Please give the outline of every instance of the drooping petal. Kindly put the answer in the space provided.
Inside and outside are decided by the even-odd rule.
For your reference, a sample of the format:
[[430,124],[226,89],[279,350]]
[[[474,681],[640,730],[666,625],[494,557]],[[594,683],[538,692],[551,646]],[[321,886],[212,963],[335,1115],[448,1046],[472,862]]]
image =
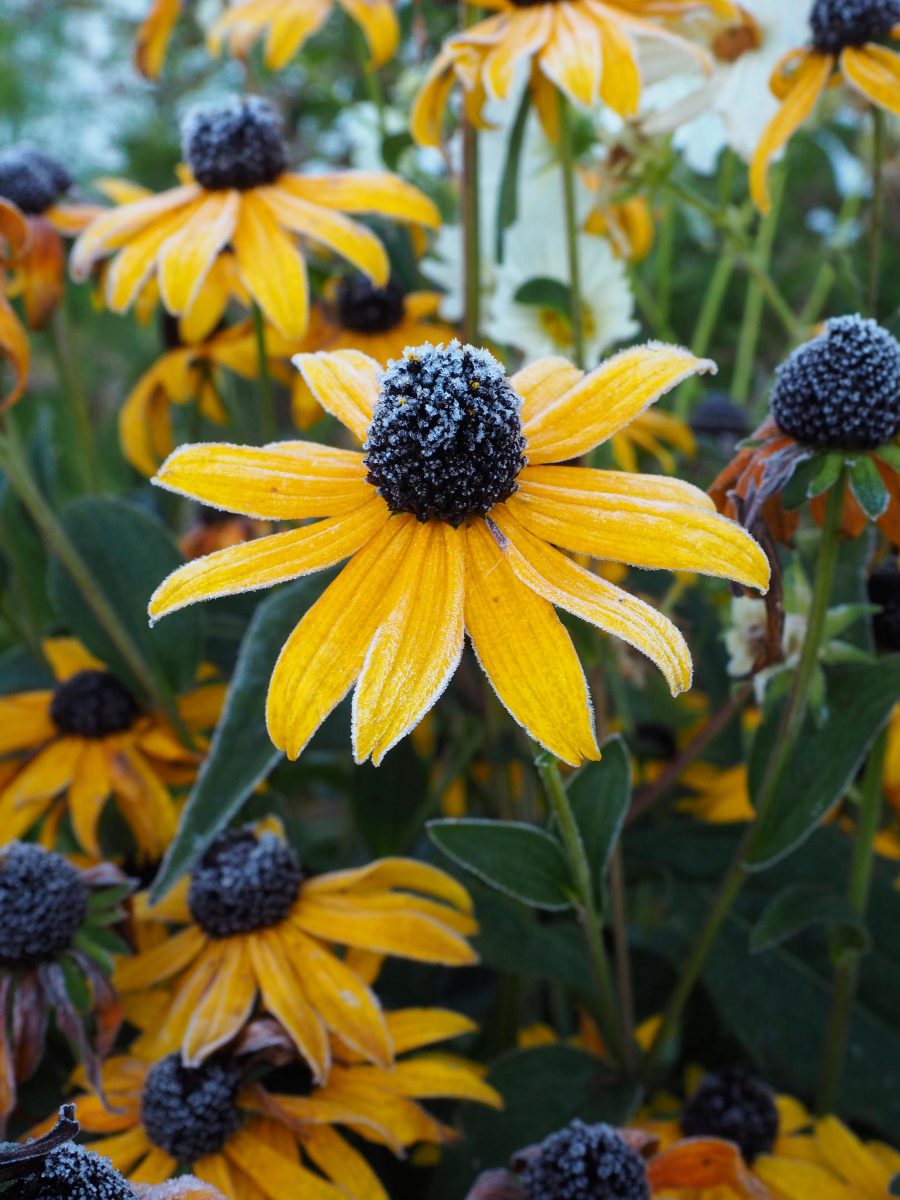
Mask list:
[[82,756],[69,789],[68,802],[74,834],[79,844],[86,853],[96,858],[103,857],[98,838],[98,825],[100,816],[111,791],[111,783],[107,767],[105,751],[99,741],[87,741],[84,746]]
[[189,925],[159,944],[136,955],[120,958],[116,963],[115,982],[117,989],[124,992],[143,989],[155,986],[174,976],[191,964],[198,956],[206,943],[204,935],[197,925]]
[[441,521],[419,525],[387,599],[384,620],[371,644],[353,696],[353,739],[355,760],[360,763],[371,757],[377,767],[385,753],[418,723],[440,696],[456,669],[462,653],[464,632],[463,619],[464,555],[463,535]]
[[153,0],[150,10],[140,26],[136,35],[133,54],[134,64],[139,73],[149,80],[156,80],[161,73],[172,32],[181,8],[181,0]]
[[498,1092],[483,1080],[481,1073],[475,1065],[467,1061],[448,1054],[430,1053],[399,1062],[395,1065],[388,1085],[392,1091],[413,1098],[435,1098],[450,1097],[485,1104],[494,1108],[503,1108],[503,1102]]
[[357,351],[342,350],[334,352],[300,353],[291,360],[301,372],[314,397],[325,410],[333,415],[352,432],[360,443],[365,442],[378,396],[378,381],[383,369],[377,361]]
[[692,677],[691,655],[682,634],[668,618],[650,605],[591,573],[543,541],[527,533],[503,506],[498,506],[493,517],[505,540],[504,552],[514,571],[522,581],[552,604],[588,621],[604,631],[624,640],[652,659],[664,674],[673,695],[689,689]]
[[750,168],[750,194],[763,215],[771,209],[771,203],[768,180],[768,169],[772,158],[810,114],[827,83],[835,62],[832,56],[808,52],[798,65],[790,87],[778,111],[766,128],[754,153]]
[[213,192],[206,196],[191,216],[161,247],[158,260],[160,293],[165,307],[173,314],[181,314],[188,310],[196,297],[216,257],[230,241],[235,231],[241,206],[240,192],[232,189]]
[[558,462],[584,454],[625,426],[664,394],[692,375],[716,370],[714,362],[697,358],[688,351],[679,347],[652,343],[622,351],[584,377],[553,403],[546,406],[522,424],[527,441],[526,455],[530,463]]
[[452,56],[444,49],[436,56],[429,69],[427,76],[414,101],[410,121],[410,133],[417,144],[436,148],[440,147],[442,121],[452,89],[457,81]]
[[890,112],[900,115],[900,55],[896,52],[873,42],[862,46],[849,46],[843,50],[840,59],[840,68],[847,81],[869,101]]
[[553,25],[552,14],[548,5],[539,5],[519,11],[510,22],[507,36],[499,40],[485,59],[483,71],[486,88],[500,101],[506,99],[513,82],[517,65],[524,58],[530,57],[544,44]]
[[304,1150],[314,1164],[341,1189],[356,1200],[388,1200],[388,1196],[376,1175],[364,1157],[334,1129],[325,1125],[309,1125],[304,1129],[302,1143]]
[[271,323],[287,338],[301,338],[307,327],[309,302],[306,266],[292,239],[280,226],[269,207],[250,191],[242,195],[241,210],[233,241],[242,281]]
[[321,27],[331,10],[330,0],[306,0],[301,6],[297,4],[274,6],[265,42],[265,62],[268,69],[274,71],[282,69],[295,55],[306,40]]
[[220,509],[266,520],[296,519],[317,516],[332,516],[351,511],[371,501],[375,491],[365,481],[366,470],[359,453],[301,441],[274,443],[258,448],[219,443],[202,443],[179,447],[160,468],[154,480],[157,485]]
[[258,189],[258,193],[280,224],[295,233],[319,243],[343,257],[372,279],[377,286],[384,287],[388,280],[390,265],[386,252],[379,239],[364,226],[340,213],[303,199],[278,186]]
[[560,0],[554,5],[552,33],[538,55],[541,71],[572,101],[588,107],[598,100],[602,70],[602,59],[600,49],[600,38],[596,27],[569,0]]
[[252,1127],[244,1126],[229,1138],[223,1151],[225,1158],[251,1179],[268,1200],[283,1200],[287,1197],[301,1197],[305,1200],[347,1200],[346,1193],[271,1148],[254,1133]]
[[565,549],[639,567],[692,571],[728,578],[765,592],[769,581],[769,563],[762,549],[741,526],[719,515],[697,507],[618,495],[604,496],[587,488],[580,490],[526,483],[506,502],[515,517],[530,533]]
[[26,261],[23,265],[24,285],[23,297],[26,319],[30,328],[36,330],[43,328],[57,307],[62,296],[65,267],[64,253],[60,236],[49,222],[43,218],[37,217],[30,220],[30,246]]
[[153,276],[152,287],[156,289],[155,271],[161,247],[173,236],[190,217],[202,201],[196,201],[163,216],[133,236],[106,267],[103,283],[103,292],[107,306],[114,312],[125,312],[138,296],[138,313],[143,295],[142,291]]
[[460,1036],[477,1030],[477,1024],[468,1017],[450,1010],[434,1008],[406,1008],[387,1013],[388,1027],[396,1055]]
[[394,4],[389,0],[338,0],[342,7],[355,20],[362,30],[372,56],[372,67],[380,67],[391,59],[396,51],[400,31]]
[[0,411],[9,408],[21,398],[27,383],[30,366],[30,347],[28,335],[2,291],[0,289],[0,354],[12,368],[13,382],[4,393],[0,393]]
[[321,1019],[306,997],[303,988],[303,974],[295,970],[292,956],[282,940],[279,929],[265,929],[248,939],[250,959],[260,989],[263,1006],[279,1021],[295,1043],[310,1067],[316,1080],[322,1082],[327,1076],[331,1061],[330,1045]]
[[640,100],[641,84],[636,47],[623,26],[615,20],[600,21],[601,36],[602,72],[600,87],[600,98],[623,118],[629,118],[637,115]]
[[393,517],[351,560],[302,619],[283,648],[275,668],[268,693],[267,720],[271,739],[293,759],[297,757],[320,724],[349,690],[361,670],[372,639],[382,619],[385,596],[412,540],[414,518],[407,516]]
[[304,895],[319,895],[342,891],[350,891],[357,894],[396,888],[431,896],[445,901],[462,912],[472,913],[473,903],[468,892],[452,875],[430,864],[408,858],[389,857],[376,860],[362,867],[333,871],[304,880]]
[[75,281],[83,282],[88,276],[95,262],[110,251],[122,245],[160,218],[197,200],[203,194],[198,185],[191,183],[159,194],[146,197],[104,213],[91,223],[75,242],[70,259],[70,270]]
[[306,175],[286,174],[279,179],[279,186],[312,203],[352,213],[372,213],[437,229],[441,222],[439,212],[431,200],[417,188],[398,177],[386,172],[346,171],[334,174]]
[[186,1066],[196,1066],[216,1050],[230,1041],[243,1027],[251,1014],[257,993],[256,978],[251,968],[244,937],[238,936],[229,939],[218,971],[200,1002],[188,1027],[182,1050]]
[[518,580],[483,521],[475,521],[466,528],[467,549],[465,622],[477,656],[503,704],[532,737],[565,762],[578,766],[583,758],[599,759],[586,683],[571,638],[548,603]]

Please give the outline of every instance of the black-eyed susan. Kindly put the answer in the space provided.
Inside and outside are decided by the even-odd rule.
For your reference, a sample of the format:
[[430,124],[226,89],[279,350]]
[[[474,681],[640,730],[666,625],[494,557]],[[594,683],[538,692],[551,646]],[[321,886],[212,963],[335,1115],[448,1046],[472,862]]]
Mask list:
[[[208,40],[210,51],[217,55],[225,44],[233,55],[243,59],[257,40],[265,34],[264,62],[270,70],[279,70],[286,66],[301,48],[307,39],[321,28],[333,9],[335,0],[233,0],[212,27]],[[365,37],[375,67],[381,66],[394,55],[400,35],[394,0],[337,0],[338,4],[359,27]]]
[[84,871],[61,855],[33,844],[14,841],[0,849],[0,1019],[3,1032],[2,1085],[0,1089],[0,1131],[16,1105],[18,1083],[31,1077],[43,1058],[50,1014],[93,1079],[97,1078],[98,1059],[108,1053],[118,1032],[122,1014],[110,983],[109,926],[122,916],[116,906],[129,889],[128,882],[117,869],[105,863]]
[[[265,1058],[277,1051],[284,1062],[283,1036],[273,1022],[256,1037],[252,1026],[230,1055],[219,1054],[192,1068],[174,1053],[150,1063],[134,1056],[109,1059],[101,1077],[109,1109],[95,1093],[78,1098],[79,1119],[88,1131],[108,1135],[90,1145],[133,1181],[159,1182],[177,1175],[184,1165],[221,1190],[227,1200],[282,1200],[293,1195],[328,1200],[386,1200],[386,1193],[368,1161],[339,1131],[343,1125],[371,1143],[386,1146],[398,1154],[417,1144],[441,1144],[453,1139],[453,1131],[429,1114],[419,1100],[452,1099],[499,1106],[499,1096],[483,1079],[483,1070],[465,1059],[442,1052],[409,1053],[473,1030],[470,1020],[445,1010],[413,1009],[388,1014],[387,1021],[398,1057],[390,1071],[363,1063],[337,1040],[333,1047],[334,1064],[326,1082],[318,1086],[303,1062],[264,1072]],[[252,1082],[247,1068],[255,1044]],[[82,1071],[75,1074],[82,1088],[88,1083]]]
[[27,241],[16,257],[5,285],[6,294],[12,297],[21,296],[27,324],[33,329],[42,329],[56,309],[63,291],[65,272],[65,255],[60,234],[73,235],[81,231],[99,211],[95,205],[60,203],[75,181],[65,167],[38,147],[29,143],[21,143],[10,147],[0,154],[0,200],[16,208],[27,225]]
[[27,222],[17,207],[0,200],[0,354],[12,372],[12,380],[0,393],[0,411],[16,403],[23,393],[27,382],[30,365],[30,346],[27,333],[6,297],[7,271],[27,250],[29,235]]
[[[636,115],[641,93],[638,45],[643,42],[662,42],[706,64],[706,53],[663,23],[698,7],[697,0],[495,0],[484,6],[495,10],[492,15],[446,40],[436,58],[413,107],[410,130],[420,145],[440,145],[442,118],[454,84],[462,86],[467,115],[474,124],[483,126],[482,109],[489,96],[503,101],[510,93],[519,63],[531,64],[530,89],[547,133],[554,133],[557,112],[556,88],[576,103],[590,106],[601,100],[624,118]],[[729,16],[736,10],[729,0],[702,0],[699,6]]]
[[114,254],[106,275],[106,302],[113,311],[126,311],[151,276],[156,275],[163,304],[175,316],[188,312],[213,264],[230,246],[244,289],[284,337],[301,338],[308,322],[308,286],[305,260],[297,241],[310,241],[342,257],[382,286],[389,280],[389,263],[384,247],[374,233],[345,214],[362,212],[433,227],[440,223],[436,208],[418,189],[389,173],[351,172],[307,176],[290,172],[280,116],[266,100],[250,96],[218,109],[195,112],[184,125],[185,182],[171,190],[125,205],[98,216],[77,240],[72,257],[73,276],[83,280],[97,261]]
[[768,180],[769,165],[773,157],[811,113],[825,89],[841,79],[869,102],[891,113],[900,114],[900,54],[882,43],[900,37],[900,0],[814,0],[809,17],[811,41],[809,46],[792,50],[782,58],[772,75],[771,90],[781,102],[781,107],[764,132],[754,154],[750,171],[751,194],[762,213],[771,207]]
[[366,445],[361,453],[294,441],[257,449],[214,444],[182,447],[161,468],[157,483],[219,507],[267,518],[326,517],[322,521],[189,563],[162,583],[149,604],[152,619],[204,598],[268,585],[353,558],[301,621],[282,650],[268,692],[268,725],[273,741],[293,759],[354,683],[353,740],[355,757],[377,761],[428,712],[457,667],[467,629],[478,658],[503,703],[536,740],[570,764],[599,756],[584,676],[570,637],[553,611],[554,604],[637,646],[658,664],[675,693],[691,684],[691,659],[681,632],[657,610],[581,568],[554,547],[639,566],[702,571],[766,589],[769,569],[765,554],[741,528],[717,516],[707,495],[679,480],[562,465],[618,432],[662,393],[711,364],[681,349],[656,344],[625,351],[586,376],[563,359],[541,359],[509,379],[488,351],[455,343],[409,349],[384,372],[375,361],[355,351],[301,355],[296,359],[316,399]]
[[[174,982],[174,996],[161,1024],[144,1035],[140,1052],[156,1055],[180,1048],[187,1062],[198,1063],[235,1037],[254,1011],[257,1001],[287,1029],[318,1081],[326,1077],[332,1057],[328,1030],[373,1061],[388,1068],[392,1060],[391,1040],[381,1007],[353,956],[393,955],[421,961],[463,966],[477,960],[465,937],[477,930],[467,892],[449,876],[427,864],[401,859],[383,859],[361,868],[307,877],[293,850],[274,832],[247,828],[223,833],[206,852],[190,878],[146,915],[182,926],[170,939],[118,964],[115,982],[124,993]],[[333,945],[353,948],[343,959],[333,952]]]
[[900,544],[900,459],[896,442],[900,429],[900,343],[876,322],[853,315],[828,319],[824,332],[797,348],[778,369],[770,401],[771,414],[711,485],[710,492],[720,511],[741,520],[751,529],[762,523],[776,540],[789,541],[797,525],[799,505],[808,498],[813,517],[822,524],[828,491],[845,469],[850,473],[842,509],[841,530],[845,536],[858,537],[872,519],[892,543]]
[[[390,359],[400,357],[406,347],[432,340],[451,340],[456,331],[437,316],[441,300],[440,293],[429,291],[406,291],[394,277],[383,287],[377,287],[365,275],[357,274],[336,280],[329,289],[326,298],[314,307],[309,329],[301,347],[305,352],[345,350],[361,351],[386,367]],[[292,390],[292,410],[295,422],[300,429],[306,429],[323,414],[321,407],[311,394],[301,374],[296,373]]]
[[256,377],[259,369],[258,343],[251,323],[247,322],[214,332],[201,341],[184,345],[181,340],[178,321],[167,316],[164,320],[164,333],[167,349],[139,379],[131,390],[119,412],[119,434],[124,455],[135,469],[151,477],[161,462],[173,450],[172,406],[194,403],[203,417],[217,424],[225,423],[227,415],[221,400],[216,377],[218,369],[224,369],[248,380]]
[[[0,791],[0,828],[3,840],[13,839],[40,825],[41,840],[55,846],[60,821],[68,813],[76,840],[87,854],[101,856],[98,823],[108,800],[113,797],[141,852],[151,858],[161,857],[178,825],[176,805],[168,785],[190,783],[200,762],[199,752],[190,751],[180,742],[165,715],[146,711],[130,689],[73,638],[47,638],[42,649],[57,681],[54,688],[0,696],[0,754],[12,756],[17,768]],[[206,682],[177,700],[179,712],[187,727],[196,735],[215,726],[224,696],[223,685]]]

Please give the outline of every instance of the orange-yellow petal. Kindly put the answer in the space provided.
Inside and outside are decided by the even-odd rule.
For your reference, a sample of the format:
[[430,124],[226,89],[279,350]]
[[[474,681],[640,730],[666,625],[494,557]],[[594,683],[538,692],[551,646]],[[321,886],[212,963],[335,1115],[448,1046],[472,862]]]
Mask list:
[[400,31],[394,4],[389,0],[339,0],[340,4],[362,29],[372,57],[372,65],[378,68],[391,59],[396,51]]
[[170,312],[177,315],[187,311],[196,297],[216,257],[230,241],[235,231],[241,206],[241,195],[236,189],[215,191],[204,197],[189,219],[161,247],[158,260],[160,294],[164,304]]
[[150,10],[137,31],[133,55],[135,67],[146,79],[156,80],[161,73],[172,32],[181,8],[181,0],[153,0]]
[[241,210],[233,240],[242,282],[271,323],[287,338],[300,338],[306,330],[309,304],[306,266],[292,239],[281,227],[268,206],[250,191],[242,195]]
[[869,101],[890,112],[900,116],[900,56],[897,52],[874,43],[868,43],[862,46],[849,46],[841,52],[840,69],[847,81]]
[[372,279],[377,286],[386,286],[390,270],[390,264],[383,246],[375,234],[356,221],[313,202],[302,199],[277,185],[258,189],[258,193],[281,226],[297,234],[319,243],[343,257]]
[[434,228],[440,225],[440,214],[433,202],[417,188],[396,176],[385,172],[346,171],[341,173],[304,176],[289,174],[279,178],[279,186],[312,203],[352,213],[373,213]]
[[74,245],[70,261],[70,269],[74,279],[83,282],[88,276],[95,262],[113,249],[123,246],[134,236],[150,226],[157,220],[186,206],[200,197],[203,191],[195,184],[187,184],[158,194],[148,196],[101,214],[79,237]]
[[189,1066],[196,1066],[216,1050],[231,1041],[243,1027],[252,1012],[257,992],[256,977],[252,970],[244,935],[228,939],[219,969],[198,1006],[188,1027],[182,1050],[185,1063]]
[[277,929],[267,929],[260,931],[247,941],[252,968],[258,981],[263,1005],[281,1024],[293,1040],[310,1067],[316,1080],[323,1081],[327,1076],[331,1061],[330,1045],[321,1019],[305,996],[303,985],[303,973],[295,971],[292,956],[286,951]]
[[360,443],[365,442],[378,394],[378,381],[383,369],[377,361],[357,351],[341,350],[336,352],[300,353],[291,360],[300,371],[314,397],[324,409],[334,416],[351,431]]

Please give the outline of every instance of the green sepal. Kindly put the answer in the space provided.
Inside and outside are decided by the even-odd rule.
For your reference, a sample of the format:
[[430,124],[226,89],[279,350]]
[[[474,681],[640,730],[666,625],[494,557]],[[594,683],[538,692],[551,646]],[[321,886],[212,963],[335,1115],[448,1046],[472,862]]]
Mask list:
[[864,455],[856,460],[850,471],[850,486],[853,494],[868,517],[872,520],[877,520],[887,510],[890,500],[890,496],[879,471],[870,456]]

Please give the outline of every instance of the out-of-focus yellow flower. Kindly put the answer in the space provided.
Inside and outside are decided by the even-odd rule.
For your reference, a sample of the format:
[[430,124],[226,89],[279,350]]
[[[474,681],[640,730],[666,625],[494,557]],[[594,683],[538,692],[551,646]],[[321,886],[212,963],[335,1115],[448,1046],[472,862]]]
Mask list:
[[273,584],[354,557],[294,630],[281,653],[268,691],[268,727],[274,742],[296,759],[320,724],[355,682],[353,736],[356,760],[376,762],[428,712],[457,668],[466,628],[480,660],[504,705],[535,739],[569,764],[599,756],[583,672],[570,637],[553,612],[556,604],[637,647],[659,666],[675,694],[691,684],[691,657],[679,629],[658,610],[586,571],[554,547],[649,567],[708,572],[766,589],[769,561],[744,529],[715,515],[706,493],[676,479],[561,465],[617,433],[667,389],[712,365],[679,348],[654,345],[624,351],[587,375],[560,358],[540,359],[509,379],[489,352],[455,343],[411,348],[389,370],[357,351],[298,355],[296,359],[318,401],[368,447],[363,454],[301,442],[258,448],[205,444],[178,449],[158,473],[158,484],[206,503],[266,519],[323,516],[327,520],[224,551],[182,567],[163,582],[149,603],[152,619],[202,599]]
[[[286,66],[302,47],[306,40],[322,26],[332,11],[335,0],[234,0],[213,26],[208,41],[211,52],[218,55],[224,43],[233,55],[244,58],[254,43],[265,33],[264,61],[269,70],[278,70]],[[393,0],[337,0],[339,5],[359,27],[364,35],[375,67],[383,66],[395,53],[399,38],[399,27]]]
[[134,302],[149,278],[156,276],[165,309],[177,317],[189,313],[216,261],[229,250],[233,253],[244,290],[285,338],[300,338],[307,329],[309,305],[305,259],[298,243],[310,240],[345,259],[380,285],[388,282],[389,264],[384,246],[371,231],[345,214],[365,212],[428,226],[439,225],[439,214],[429,199],[411,185],[388,173],[350,172],[312,176],[291,173],[280,119],[269,102],[251,96],[222,109],[194,113],[185,124],[184,148],[187,165],[180,187],[121,206],[97,217],[80,236],[72,253],[72,273],[83,280],[99,260],[113,255],[105,280],[105,300],[111,311],[122,312]]
[[728,768],[718,768],[710,764],[697,762],[687,767],[681,776],[681,783],[695,794],[691,797],[679,800],[677,806],[680,811],[688,812],[702,821],[727,824],[752,820],[755,814],[749,797],[747,765],[742,763]]

